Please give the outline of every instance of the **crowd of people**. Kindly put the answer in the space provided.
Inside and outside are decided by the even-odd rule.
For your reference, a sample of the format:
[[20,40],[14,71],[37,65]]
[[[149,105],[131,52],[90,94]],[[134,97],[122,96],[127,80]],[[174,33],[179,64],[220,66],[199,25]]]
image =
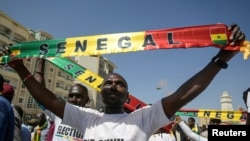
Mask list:
[[[121,75],[117,73],[113,73],[109,74],[104,78],[100,93],[104,104],[104,108],[102,112],[85,106],[89,100],[87,88],[81,84],[76,84],[71,87],[68,94],[68,101],[64,101],[44,86],[42,73],[37,70],[34,78],[32,74],[25,66],[22,59],[18,59],[10,55],[10,61],[7,65],[15,70],[24,84],[43,111],[43,112],[36,114],[35,127],[30,130],[30,140],[34,141],[59,140],[63,140],[67,141],[72,140],[109,140],[132,141],[158,141],[163,140],[176,141],[207,140],[206,127],[203,130],[196,128],[194,118],[189,118],[187,123],[175,114],[178,110],[201,94],[204,91],[221,69],[226,69],[227,63],[240,51],[236,50],[225,50],[221,49],[209,62],[205,67],[185,82],[172,94],[159,100],[153,104],[128,113],[124,108],[124,104],[127,100],[129,96],[129,88],[126,79]],[[5,84],[2,76],[0,90],[2,90],[0,98],[0,141],[13,141],[17,136],[21,138],[15,139],[20,141],[23,133],[22,126],[23,120],[16,121],[23,118],[22,110],[11,105],[11,100],[5,90]],[[231,34],[229,40],[232,46],[241,44],[245,40],[245,36],[238,25],[234,24],[228,27]],[[243,99],[248,109],[250,107],[249,89],[243,92]],[[11,46],[0,48],[0,56],[9,55]],[[162,128],[171,123],[171,128],[167,131]],[[248,125],[250,120],[249,110],[247,123]],[[19,129],[14,128],[16,124]],[[15,92],[12,91],[12,98]]]

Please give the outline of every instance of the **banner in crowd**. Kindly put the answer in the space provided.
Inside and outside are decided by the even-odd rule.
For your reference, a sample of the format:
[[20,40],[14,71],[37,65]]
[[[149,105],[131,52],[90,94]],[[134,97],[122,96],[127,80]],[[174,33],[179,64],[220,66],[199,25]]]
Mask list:
[[51,57],[45,59],[50,62],[62,70],[67,73],[74,78],[77,79],[87,85],[93,88],[97,91],[100,92],[101,85],[103,80],[103,78],[99,76],[100,75],[94,73],[80,65],[74,62],[67,58],[61,57]]
[[[26,42],[15,44],[11,47],[12,56],[19,58],[42,57],[46,58],[53,57],[86,56],[97,55],[132,52],[148,50],[165,49],[192,48],[215,47],[222,49],[229,50],[237,50],[241,51],[244,55],[244,59],[248,58],[250,54],[250,42],[245,40],[244,44],[240,45],[231,46],[228,41],[229,39],[230,31],[227,30],[227,26],[224,24],[212,24],[210,25],[193,26],[178,28],[172,28],[157,30],[150,30],[138,32],[119,33],[98,35],[87,36],[66,38],[67,39],[48,40],[40,41]],[[2,63],[7,63],[9,60],[9,56],[5,56],[0,59]]]
[[221,119],[225,121],[235,121],[239,122],[241,121],[245,121],[247,116],[247,113],[243,111],[230,111],[220,110],[204,109],[190,110],[186,109],[182,109],[176,113],[176,115],[185,116],[195,117],[204,118],[214,118]]
[[227,111],[213,110],[199,109],[198,113],[198,117],[202,117],[217,118],[224,120],[228,120],[239,121],[246,120],[246,113],[245,113],[241,111]]

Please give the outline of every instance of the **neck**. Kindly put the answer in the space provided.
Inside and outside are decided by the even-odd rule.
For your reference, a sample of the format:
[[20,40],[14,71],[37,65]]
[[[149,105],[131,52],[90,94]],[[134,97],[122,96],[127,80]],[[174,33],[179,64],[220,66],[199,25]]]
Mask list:
[[44,124],[45,126],[47,122],[46,121],[44,122],[39,124],[40,127],[44,126]]
[[120,114],[124,113],[124,108],[122,107],[105,107],[104,112],[106,114]]

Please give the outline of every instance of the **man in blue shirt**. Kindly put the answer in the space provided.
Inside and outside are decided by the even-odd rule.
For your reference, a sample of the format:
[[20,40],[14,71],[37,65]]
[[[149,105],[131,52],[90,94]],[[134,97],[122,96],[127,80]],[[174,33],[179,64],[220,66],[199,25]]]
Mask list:
[[2,93],[3,89],[4,79],[2,75],[0,73],[0,132],[0,141],[12,141],[14,137],[14,121],[15,121],[14,117],[14,113],[11,105],[11,101],[9,101],[8,96],[3,95]]

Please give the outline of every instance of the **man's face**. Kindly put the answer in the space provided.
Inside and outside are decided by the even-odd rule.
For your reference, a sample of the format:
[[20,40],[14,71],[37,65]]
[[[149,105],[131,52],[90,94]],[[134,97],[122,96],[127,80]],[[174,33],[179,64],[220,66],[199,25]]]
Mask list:
[[177,127],[177,124],[175,122],[173,125],[172,123],[171,129],[172,131],[176,131]]
[[221,122],[221,120],[219,119],[210,119],[209,124],[212,125],[219,125]]
[[44,113],[38,113],[36,116],[36,118],[38,122],[39,125],[41,125],[45,123],[46,121],[46,117]]
[[77,85],[74,85],[70,90],[68,96],[68,102],[74,105],[75,105],[79,106],[84,107],[88,100],[87,97],[89,96],[87,96],[88,94],[83,88]]
[[196,124],[195,123],[193,120],[189,119],[188,120],[188,124],[191,128],[192,127]]
[[118,74],[112,74],[105,78],[103,83],[101,93],[103,101],[103,103],[107,105],[108,106],[123,106],[123,105],[126,101],[128,97],[128,87],[127,83],[123,77]]

